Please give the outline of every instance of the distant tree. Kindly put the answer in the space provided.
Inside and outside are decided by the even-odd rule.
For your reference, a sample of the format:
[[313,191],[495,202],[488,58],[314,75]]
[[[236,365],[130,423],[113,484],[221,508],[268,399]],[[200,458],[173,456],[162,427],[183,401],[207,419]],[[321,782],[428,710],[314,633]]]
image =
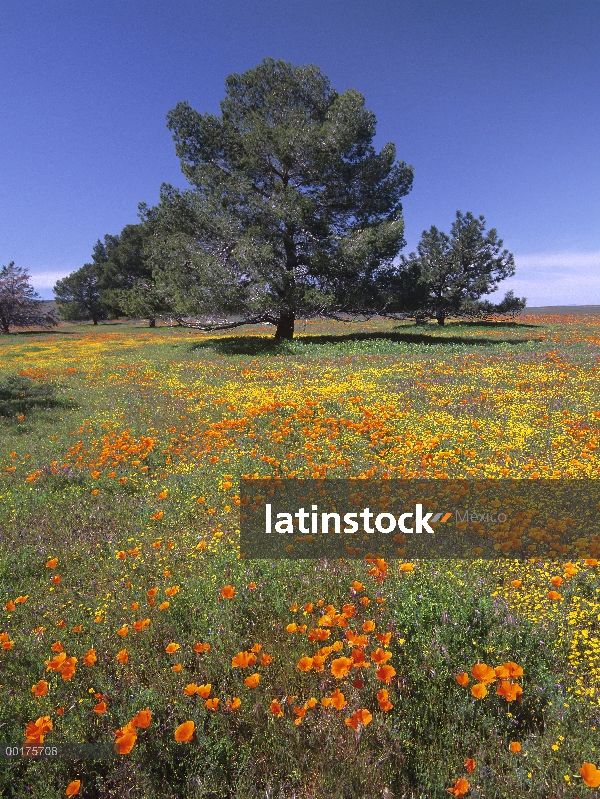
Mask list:
[[13,261],[0,269],[0,332],[7,335],[11,327],[29,328],[34,327],[50,328],[58,325],[58,319],[54,310],[46,310],[41,299],[30,284],[30,277],[27,269],[15,266]]
[[86,264],[82,267],[56,283],[53,289],[61,318],[67,321],[81,321],[91,319],[96,326],[100,320],[107,318],[107,310],[101,302],[100,291],[100,271],[97,264]]
[[490,229],[486,234],[484,217],[475,218],[471,212],[464,214],[458,211],[449,236],[434,226],[423,232],[416,253],[401,257],[400,265],[387,271],[385,278],[390,299],[387,309],[414,315],[418,321],[433,317],[443,326],[447,317],[480,318],[500,314],[516,315],[525,307],[526,300],[517,298],[510,291],[497,306],[480,298],[497,290],[498,282],[515,274],[514,258],[512,254],[502,249],[503,241],[498,239],[496,229]]
[[169,311],[170,306],[156,287],[146,247],[151,231],[148,224],[127,225],[119,235],[106,235],[102,243],[99,239],[94,248],[92,258],[98,269],[99,279],[100,301],[110,314],[114,316],[124,315],[136,318],[148,318],[151,328],[155,326],[156,317]]
[[381,266],[392,262],[404,244],[401,198],[411,190],[413,168],[396,161],[395,145],[388,143],[378,152],[374,149],[375,115],[365,108],[364,97],[352,88],[339,95],[315,65],[299,67],[269,58],[252,70],[226,78],[226,97],[221,103],[221,116],[199,113],[181,102],[167,116],[183,171],[193,188],[184,192],[163,185],[160,205],[153,211],[152,264],[157,286],[174,305],[172,318],[182,324],[206,330],[267,322],[276,326],[275,338],[292,339],[296,318],[375,312],[378,300],[374,278]]

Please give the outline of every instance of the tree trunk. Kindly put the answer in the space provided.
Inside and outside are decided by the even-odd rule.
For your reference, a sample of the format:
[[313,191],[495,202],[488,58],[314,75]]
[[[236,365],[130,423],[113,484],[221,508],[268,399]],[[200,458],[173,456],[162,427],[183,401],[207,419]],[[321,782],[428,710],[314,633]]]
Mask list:
[[149,321],[149,327],[151,328],[155,328],[156,326],[156,320],[155,318],[151,318]]
[[93,318],[93,325],[97,325],[98,324],[98,320],[94,317]]
[[443,312],[439,312],[436,316],[437,321],[439,326],[444,326],[445,324],[445,315]]
[[294,335],[294,331],[295,315],[294,311],[285,311],[280,314],[275,335],[275,339],[282,340],[292,340]]

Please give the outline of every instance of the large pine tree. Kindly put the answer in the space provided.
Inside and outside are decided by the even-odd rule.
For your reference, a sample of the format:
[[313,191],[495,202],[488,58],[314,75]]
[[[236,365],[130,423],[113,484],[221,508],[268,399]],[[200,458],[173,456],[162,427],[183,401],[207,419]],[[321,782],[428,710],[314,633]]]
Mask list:
[[401,198],[411,190],[413,169],[397,159],[394,144],[388,143],[378,152],[374,149],[375,115],[365,107],[364,97],[352,88],[339,95],[318,68],[265,59],[256,69],[228,76],[220,116],[199,113],[183,102],[167,115],[183,171],[193,188],[182,192],[164,185],[159,206],[153,212],[152,262],[156,282],[176,308],[172,316],[182,323],[207,329],[250,323],[270,322],[276,326],[276,338],[293,338],[295,318],[375,311],[377,303],[374,277],[382,265],[389,264],[404,245]]

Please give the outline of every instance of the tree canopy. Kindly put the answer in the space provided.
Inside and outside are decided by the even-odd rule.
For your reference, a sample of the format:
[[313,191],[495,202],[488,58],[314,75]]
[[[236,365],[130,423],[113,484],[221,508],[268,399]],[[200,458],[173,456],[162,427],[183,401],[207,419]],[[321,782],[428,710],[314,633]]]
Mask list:
[[13,261],[0,269],[0,333],[8,334],[11,327],[29,328],[34,327],[50,328],[56,326],[59,321],[54,310],[48,310],[30,284],[30,276],[26,268],[16,267]]
[[107,318],[107,310],[101,301],[100,288],[100,270],[97,264],[88,263],[56,283],[53,289],[61,318],[67,321],[81,321],[91,319],[96,326],[100,320]]
[[183,171],[192,188],[184,191],[163,185],[159,207],[152,209],[153,232],[151,258],[156,285],[173,303],[172,319],[205,329],[263,322],[275,324],[278,338],[292,338],[295,318],[373,312],[379,303],[375,277],[381,268],[392,263],[405,243],[401,199],[412,189],[413,169],[397,159],[394,144],[388,143],[378,152],[374,149],[375,115],[365,107],[364,97],[352,88],[339,95],[317,66],[296,66],[268,58],[253,70],[228,76],[220,116],[199,113],[183,101],[167,115]]
[[104,235],[104,241],[98,240],[93,251],[92,260],[97,267],[99,283],[100,302],[109,314],[115,317],[123,315],[138,318],[146,318],[150,320],[150,326],[154,327],[156,317],[169,311],[170,305],[162,293],[157,290],[146,248],[151,231],[149,224],[131,224],[124,227],[119,235]]
[[441,326],[448,316],[463,317],[483,317],[498,314],[517,314],[525,307],[526,300],[517,298],[509,291],[499,304],[495,305],[480,298],[497,290],[498,282],[515,274],[514,256],[507,250],[502,250],[503,242],[493,227],[486,233],[484,216],[476,217],[470,212],[463,214],[458,210],[449,235],[433,226],[422,234],[416,253],[401,257],[400,264],[388,270],[383,278],[389,298],[388,311],[410,312],[420,319],[435,318]]

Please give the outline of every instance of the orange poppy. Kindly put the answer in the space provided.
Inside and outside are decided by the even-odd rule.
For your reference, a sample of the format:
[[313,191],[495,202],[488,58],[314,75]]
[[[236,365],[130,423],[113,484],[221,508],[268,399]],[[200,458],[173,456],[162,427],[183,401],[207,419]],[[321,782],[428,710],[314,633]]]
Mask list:
[[483,699],[487,694],[487,690],[484,684],[480,683],[476,683],[471,689],[472,695],[477,699]]
[[261,665],[265,666],[269,665],[272,661],[273,659],[271,655],[267,653],[263,653],[261,656]]
[[123,665],[127,663],[129,659],[129,657],[128,653],[126,649],[122,649],[116,656],[116,658],[121,665]]
[[587,787],[595,788],[600,786],[600,770],[595,765],[585,761],[579,770],[584,782]]
[[463,686],[464,687],[468,685],[469,683],[469,677],[467,673],[466,672],[462,672],[458,674],[457,674],[455,678],[459,685]]
[[129,723],[122,728],[116,731],[115,734],[117,737],[114,746],[116,753],[122,755],[129,754],[132,750],[137,740],[137,733],[135,728],[130,721]]
[[205,705],[209,710],[213,711],[217,711],[218,709],[219,702],[219,698],[214,698],[210,699],[206,699]]
[[331,674],[338,679],[342,679],[348,675],[352,667],[354,662],[352,658],[344,657],[334,659],[331,663]]
[[501,680],[496,692],[498,696],[503,696],[508,703],[514,701],[521,696],[523,692],[521,686],[517,683],[511,683],[506,680]]
[[454,783],[453,787],[445,790],[451,793],[456,797],[461,797],[465,796],[470,789],[470,784],[467,780],[463,778],[458,778]]
[[66,658],[66,660],[60,672],[63,680],[70,680],[74,675],[76,670],[75,667],[77,662],[77,658],[73,657]]
[[174,736],[175,740],[179,742],[187,742],[191,741],[194,735],[195,727],[195,723],[192,721],[186,721],[177,727],[175,731]]
[[274,715],[282,718],[284,714],[283,709],[278,701],[279,700],[274,699],[270,705],[270,712]]
[[235,588],[231,585],[227,585],[221,589],[221,596],[226,599],[231,599],[235,596],[236,592]]
[[93,709],[93,710],[96,714],[101,715],[105,713],[107,709],[107,704],[103,701],[101,701],[95,705]]
[[39,717],[35,722],[29,722],[26,727],[26,743],[32,743],[36,744],[43,743],[45,734],[53,729],[53,724],[49,716]]
[[232,668],[246,668],[255,664],[257,659],[255,654],[247,651],[242,651],[232,658]]
[[370,657],[373,662],[379,665],[383,665],[392,657],[392,653],[388,651],[383,650],[382,648],[378,648],[378,649],[370,653]]
[[376,674],[379,679],[388,685],[396,674],[396,671],[391,665],[385,665],[376,670]]
[[246,677],[244,681],[245,685],[251,688],[255,688],[258,686],[261,677],[259,673],[254,673]]
[[47,667],[47,671],[53,671],[58,672],[62,669],[64,664],[66,660],[66,655],[64,652],[55,656],[50,660],[45,660]]
[[358,730],[359,725],[367,726],[371,721],[372,719],[372,714],[368,710],[364,709],[360,709],[355,712],[351,718],[345,718],[345,724],[352,727],[356,730]]
[[524,672],[522,667],[513,661],[509,661],[502,664],[508,671],[510,678],[517,678],[523,676]]
[[180,645],[176,643],[169,643],[165,649],[166,653],[171,654],[176,652],[180,649]]
[[131,724],[135,727],[137,727],[145,729],[149,727],[151,720],[152,715],[150,709],[145,709],[138,712],[131,721]]
[[380,689],[377,694],[377,699],[379,706],[382,711],[387,712],[393,708],[393,704],[389,700],[389,692],[385,689]]
[[518,753],[521,751],[522,747],[520,743],[521,742],[511,742],[509,746],[509,750],[513,753]]
[[170,605],[171,604],[167,601],[163,602],[159,605],[159,610],[167,610]]
[[93,648],[89,650],[84,656],[83,661],[84,665],[89,666],[93,666],[97,662],[97,658],[95,650]]
[[338,710],[342,710],[347,704],[343,693],[339,689],[335,689],[332,693],[330,699],[333,707]]
[[351,651],[351,655],[354,662],[354,668],[368,667],[372,664],[365,662],[366,658],[364,650],[361,648],[356,648]]
[[212,684],[208,683],[210,684],[200,685],[196,687],[196,693],[201,696],[205,700],[209,698],[212,687]]
[[465,769],[466,769],[469,774],[473,773],[476,767],[476,762],[474,759],[470,758],[466,758],[464,762]]
[[476,663],[472,669],[472,675],[479,683],[487,684],[495,680],[496,676],[495,670],[484,663]]
[[8,600],[5,604],[4,606],[4,610],[6,610],[12,613],[15,609],[15,604],[12,600]]
[[168,597],[172,597],[176,595],[179,591],[180,587],[176,585],[165,589],[165,593]]
[[309,672],[313,667],[313,658],[304,656],[300,659],[297,664],[298,669],[304,672]]
[[226,705],[227,709],[233,711],[237,709],[241,706],[241,699],[237,697],[234,697],[230,700],[229,698],[226,702]]
[[364,590],[364,588],[363,584],[358,581],[354,581],[351,586],[352,589],[357,592],[360,592]]
[[522,581],[520,580],[515,580],[511,581],[511,586],[517,589],[521,587],[522,585]]
[[65,794],[67,796],[75,796],[79,794],[81,785],[81,780],[74,780],[69,783],[66,789]]
[[58,563],[58,559],[59,558],[55,557],[50,559],[45,564],[47,568],[51,568],[52,569],[56,567]]
[[372,621],[365,621],[362,625],[362,630],[367,633],[372,632],[375,628],[375,623]]
[[31,691],[35,697],[39,697],[44,696],[48,693],[48,688],[49,684],[44,680],[39,680],[33,687],[32,685]]
[[560,588],[564,581],[562,577],[558,576],[553,576],[550,580],[551,584],[556,588]]
[[561,599],[562,599],[562,595],[559,592],[552,590],[548,592],[547,591],[547,596],[550,600],[557,601]]

